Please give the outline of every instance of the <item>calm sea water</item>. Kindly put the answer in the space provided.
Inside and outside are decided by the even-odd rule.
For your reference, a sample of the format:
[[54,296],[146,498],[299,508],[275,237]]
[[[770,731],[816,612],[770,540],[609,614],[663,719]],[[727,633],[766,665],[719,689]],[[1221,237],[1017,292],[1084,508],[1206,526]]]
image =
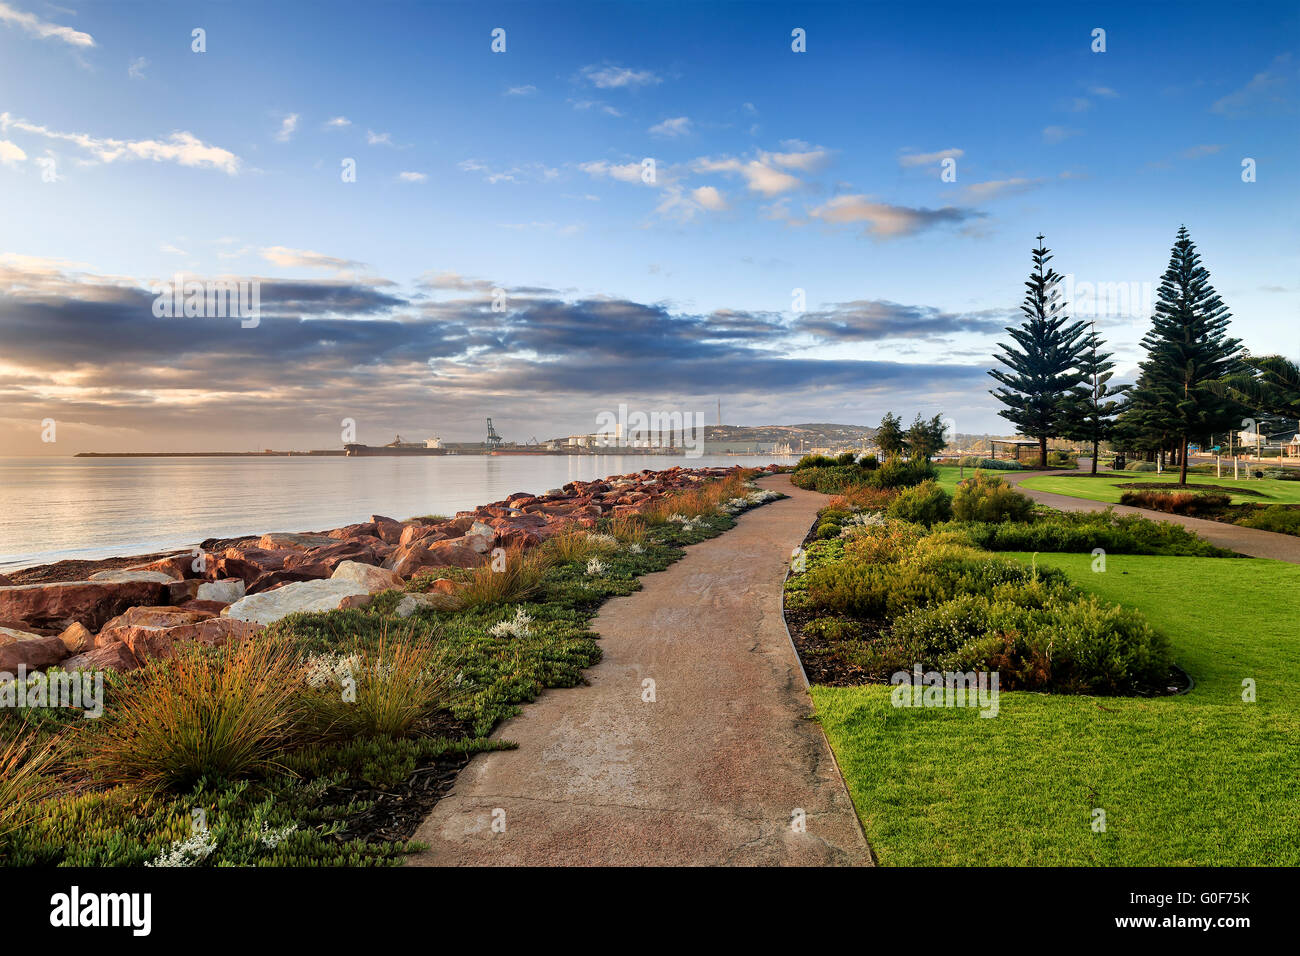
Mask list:
[[456,456],[448,457],[329,457],[76,459],[0,458],[0,571],[72,558],[91,559],[188,547],[206,538],[284,531],[322,530],[368,519],[372,513],[400,519],[431,513],[449,514],[501,499],[516,491],[539,493],[572,481],[682,464],[694,467],[768,464],[774,457],[710,456],[690,460],[655,456]]

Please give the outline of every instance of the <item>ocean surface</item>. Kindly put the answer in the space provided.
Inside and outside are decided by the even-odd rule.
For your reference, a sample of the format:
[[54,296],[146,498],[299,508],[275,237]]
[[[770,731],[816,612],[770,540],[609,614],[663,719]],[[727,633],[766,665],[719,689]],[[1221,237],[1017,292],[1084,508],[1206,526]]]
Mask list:
[[790,460],[769,456],[705,456],[694,459],[660,456],[539,456],[148,458],[0,458],[0,571],[70,559],[92,559],[184,548],[210,537],[231,537],[277,531],[322,530],[367,520],[372,513],[400,519],[427,514],[450,514],[504,498],[514,492],[540,493],[574,480],[586,480],[650,468],[759,465]]

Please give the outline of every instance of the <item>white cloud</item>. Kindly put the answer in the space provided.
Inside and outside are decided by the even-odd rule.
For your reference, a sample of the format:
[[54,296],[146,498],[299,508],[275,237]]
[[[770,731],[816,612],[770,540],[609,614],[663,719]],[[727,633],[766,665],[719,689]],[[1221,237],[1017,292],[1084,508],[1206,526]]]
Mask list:
[[14,129],[55,140],[69,142],[90,153],[97,162],[110,163],[125,158],[149,159],[156,162],[167,161],[190,167],[212,167],[233,176],[238,172],[241,162],[240,158],[228,150],[205,143],[187,131],[173,132],[166,141],[156,140],[125,141],[109,138],[98,138],[82,133],[64,133],[17,118],[6,112],[0,114],[0,132]]
[[275,139],[280,142],[288,142],[297,128],[300,117],[298,113],[293,113],[284,117],[281,123],[281,129],[275,134]]
[[911,235],[931,226],[963,221],[979,214],[949,206],[937,210],[901,206],[878,202],[864,195],[841,195],[810,211],[809,215],[830,224],[867,223],[867,232],[880,239],[898,238]]
[[1285,90],[1297,76],[1297,69],[1292,65],[1290,52],[1276,57],[1268,68],[1255,74],[1244,87],[1217,100],[1211,107],[1211,111],[1226,116],[1240,116],[1257,107],[1270,104],[1280,105],[1286,102]]
[[146,69],[150,66],[150,61],[146,58],[142,56],[133,59],[128,66],[128,74],[130,78],[137,79],[144,79]]
[[770,161],[765,162],[763,158],[747,161],[732,157],[718,159],[702,158],[693,162],[692,166],[696,171],[705,173],[720,172],[739,174],[745,179],[750,190],[769,197],[792,190],[802,185],[799,179],[781,170],[775,168]]
[[617,181],[629,183],[642,183],[642,165],[636,161],[622,164],[613,164],[602,160],[578,164],[580,170],[595,178],[609,178]]
[[964,155],[964,150],[957,148],[948,148],[936,152],[926,153],[908,153],[899,156],[898,161],[901,167],[907,168],[930,165],[940,163],[945,159],[957,159]]
[[669,137],[676,137],[685,135],[691,132],[692,122],[688,117],[683,116],[667,119],[649,128],[648,132],[654,135]]
[[327,129],[341,129],[351,126],[351,122],[348,118],[341,116],[330,118],[323,126]]
[[183,256],[189,255],[189,253],[173,244],[169,243],[165,243],[159,247],[159,251],[169,254]]
[[970,184],[965,187],[965,191],[969,198],[978,200],[994,198],[1001,195],[1012,194],[1029,190],[1042,183],[1042,179],[1033,179],[1017,177],[1000,180],[994,180]]
[[52,38],[77,47],[96,47],[95,41],[90,35],[72,28],[51,23],[43,20],[33,14],[18,10],[6,3],[0,1],[0,21],[15,25],[33,35],[43,39]]
[[276,265],[287,268],[309,268],[324,269],[339,272],[355,269],[364,268],[365,264],[357,261],[330,256],[314,251],[293,249],[282,246],[274,246],[261,249],[261,254],[264,259]]
[[639,70],[609,65],[600,67],[589,65],[581,70],[582,77],[596,87],[604,89],[633,88],[659,84],[663,80],[650,70]]
[[428,180],[427,174],[413,171],[401,171],[398,176],[399,181],[413,183],[422,183]]
[[492,184],[497,184],[502,182],[517,183],[524,181],[535,181],[548,182],[557,179],[559,175],[559,170],[540,163],[522,164],[503,169],[495,169],[482,161],[470,158],[457,164],[462,171],[482,173],[485,181]]
[[1080,135],[1081,131],[1076,129],[1071,129],[1056,125],[1052,125],[1045,127],[1042,131],[1042,136],[1045,143],[1053,145],[1058,144],[1071,137]]
[[1095,96],[1110,98],[1118,97],[1119,93],[1112,88],[1104,86],[1092,86],[1088,88],[1088,92]]
[[0,164],[14,165],[27,159],[27,155],[22,149],[12,142],[5,140],[0,140]]
[[529,84],[519,86],[511,87],[506,90],[504,95],[511,96],[529,96],[537,93],[537,88],[533,85]]
[[724,195],[714,186],[701,186],[692,191],[691,196],[696,203],[703,208],[710,211],[722,211],[728,208]]
[[622,111],[602,101],[592,100],[570,100],[575,110],[585,111],[594,109],[611,116],[618,117],[624,116]]
[[367,143],[370,145],[386,145],[393,146],[394,144],[391,138],[391,134],[386,132],[382,133],[377,133],[372,130],[367,130]]

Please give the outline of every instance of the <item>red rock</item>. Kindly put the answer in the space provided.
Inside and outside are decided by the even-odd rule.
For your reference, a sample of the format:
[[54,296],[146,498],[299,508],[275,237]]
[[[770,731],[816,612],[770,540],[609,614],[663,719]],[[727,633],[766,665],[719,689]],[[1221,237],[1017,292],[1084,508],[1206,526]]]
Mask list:
[[98,671],[107,669],[125,672],[136,669],[141,665],[124,643],[119,641],[67,659],[61,663],[61,667],[66,670]]
[[318,564],[310,564],[291,569],[286,569],[265,572],[254,579],[246,588],[246,594],[254,594],[263,592],[284,584],[302,581],[316,580],[329,577],[331,572],[322,565]]
[[542,543],[543,537],[535,531],[519,528],[509,528],[498,531],[497,538],[498,546],[506,548],[523,548],[534,547]]
[[387,544],[395,545],[399,543],[406,526],[394,519],[382,516],[372,516],[371,520],[376,527],[374,534]]
[[215,612],[207,610],[187,609],[176,607],[134,607],[106,623],[95,639],[95,647],[103,646],[125,638],[125,632],[129,629],[138,627],[163,628],[197,623],[209,619],[219,612],[220,608]]
[[42,636],[17,641],[0,647],[0,673],[15,674],[20,664],[28,671],[47,668],[69,656],[68,648],[58,636]]
[[197,577],[171,583],[167,586],[169,603],[177,605],[183,604],[196,598],[199,587],[205,582]]
[[7,575],[0,574],[0,586],[13,586],[13,580],[6,576]]
[[208,580],[219,580],[225,578],[240,578],[248,587],[264,573],[259,565],[240,558],[223,556],[208,565]]
[[95,637],[85,626],[79,623],[74,623],[57,636],[64,644],[68,654],[79,654],[87,652],[94,647]]
[[178,579],[201,577],[200,572],[196,571],[193,566],[196,559],[193,554],[182,554],[165,558],[140,566],[138,570],[151,570],[160,571]]
[[427,549],[433,557],[431,566],[451,566],[465,568],[473,568],[487,563],[489,559],[486,555],[475,550],[467,544],[459,543],[464,539],[454,539],[447,541],[437,542],[431,545]]
[[404,529],[399,541],[399,545],[405,545],[418,540],[427,541],[445,540],[449,537],[439,525],[408,525]]
[[377,536],[377,529],[374,521],[349,525],[342,528],[332,530],[328,533],[329,537],[340,539],[348,539],[361,536]]
[[58,583],[0,587],[0,619],[20,620],[36,626],[63,629],[75,621],[96,631],[103,623],[132,606],[163,604],[168,598],[167,586],[156,582],[62,582]]
[[366,594],[367,595],[348,595],[342,598],[339,603],[338,609],[359,609],[368,606],[373,600],[375,596]]
[[125,628],[122,641],[134,657],[140,661],[153,658],[165,659],[175,656],[178,650],[177,644],[195,644],[205,647],[219,647],[231,643],[239,644],[264,629],[262,625],[224,617],[216,617],[196,623],[169,627],[152,627],[144,626]]

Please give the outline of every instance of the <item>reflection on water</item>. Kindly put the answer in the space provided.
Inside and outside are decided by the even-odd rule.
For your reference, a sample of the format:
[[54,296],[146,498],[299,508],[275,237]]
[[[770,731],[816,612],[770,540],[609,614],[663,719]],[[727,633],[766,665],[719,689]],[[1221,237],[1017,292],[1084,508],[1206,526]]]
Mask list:
[[383,514],[399,519],[430,513],[449,514],[503,498],[513,492],[539,493],[575,480],[585,480],[649,468],[756,465],[785,460],[766,456],[706,456],[695,460],[654,456],[419,456],[415,457],[308,458],[301,457],[88,459],[0,458],[0,569],[22,567],[69,558],[95,558],[184,547],[207,538],[278,531],[323,530]]

